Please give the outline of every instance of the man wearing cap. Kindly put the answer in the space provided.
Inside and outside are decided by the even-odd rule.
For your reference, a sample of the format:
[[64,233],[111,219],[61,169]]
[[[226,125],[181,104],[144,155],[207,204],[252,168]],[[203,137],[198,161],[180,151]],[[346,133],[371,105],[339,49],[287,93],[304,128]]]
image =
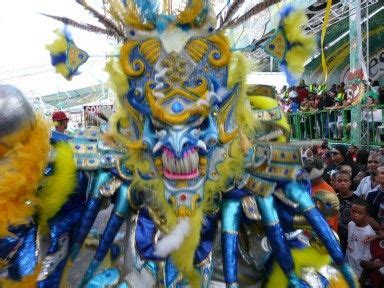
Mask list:
[[326,168],[323,175],[324,180],[330,183],[330,179],[331,175],[337,171],[342,165],[348,165],[352,167],[353,173],[352,172],[353,176],[355,171],[355,166],[352,160],[352,159],[349,158],[347,154],[347,147],[341,144],[336,144],[331,150],[331,154],[332,164],[327,167]]
[[52,120],[54,123],[55,129],[56,131],[64,134],[67,128],[69,119],[63,111],[55,111],[52,115]]
[[66,134],[66,130],[68,126],[68,122],[69,120],[67,116],[64,112],[59,110],[60,111],[55,111],[52,115],[52,120],[54,124],[55,129],[56,130],[52,131],[51,138],[51,143],[54,144],[61,141],[65,141],[65,142],[71,139],[71,137],[67,135]]

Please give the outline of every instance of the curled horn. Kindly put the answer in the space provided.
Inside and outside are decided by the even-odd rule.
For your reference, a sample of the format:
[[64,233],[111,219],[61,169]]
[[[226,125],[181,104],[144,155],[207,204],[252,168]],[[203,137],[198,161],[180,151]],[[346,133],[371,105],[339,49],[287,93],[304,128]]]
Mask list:
[[186,26],[198,27],[202,25],[206,22],[208,14],[210,8],[207,0],[189,0],[184,10],[180,11],[178,15],[177,16],[177,23],[181,25]]

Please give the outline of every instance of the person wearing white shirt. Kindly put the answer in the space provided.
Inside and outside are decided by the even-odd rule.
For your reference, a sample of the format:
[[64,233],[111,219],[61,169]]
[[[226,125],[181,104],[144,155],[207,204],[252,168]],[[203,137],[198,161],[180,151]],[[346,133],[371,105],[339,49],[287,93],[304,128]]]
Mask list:
[[368,158],[367,168],[370,175],[362,179],[355,192],[353,193],[357,195],[357,196],[362,197],[365,199],[368,193],[377,187],[378,183],[375,180],[376,173],[377,169],[384,161],[383,156],[377,153],[372,153]]
[[368,208],[366,203],[364,199],[359,198],[355,200],[351,208],[351,220],[348,225],[348,244],[345,256],[346,260],[351,267],[360,279],[363,269],[361,266],[361,261],[366,261],[371,259],[370,247],[370,243],[365,240],[370,236],[374,236],[376,233],[368,223]]

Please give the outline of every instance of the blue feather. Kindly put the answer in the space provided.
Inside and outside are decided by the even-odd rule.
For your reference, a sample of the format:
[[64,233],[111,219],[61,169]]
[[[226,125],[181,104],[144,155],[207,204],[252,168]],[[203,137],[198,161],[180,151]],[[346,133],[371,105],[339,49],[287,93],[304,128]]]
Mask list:
[[285,5],[279,13],[281,17],[281,21],[282,20],[287,17],[294,11],[295,11],[295,8],[291,5],[287,5],[286,7]]
[[159,4],[157,1],[151,0],[140,0],[136,1],[136,4],[140,14],[143,19],[143,20],[153,23],[157,22],[156,21],[156,17],[158,13]]
[[65,63],[66,62],[67,56],[65,52],[58,54],[50,54],[51,58],[51,65],[54,66],[55,66],[61,63]]
[[287,80],[288,84],[291,86],[295,86],[297,84],[297,80],[295,76],[291,73],[287,67],[287,65],[286,61],[282,61],[284,62],[280,63],[280,67],[282,71],[283,72],[285,73]]
[[63,29],[63,34],[65,38],[67,41],[68,42],[73,42],[73,39],[71,34],[69,30],[67,25],[65,25]]
[[163,33],[161,32],[165,31],[169,24],[170,23],[174,21],[174,17],[173,16],[165,15],[158,15],[156,18],[156,29],[159,33]]

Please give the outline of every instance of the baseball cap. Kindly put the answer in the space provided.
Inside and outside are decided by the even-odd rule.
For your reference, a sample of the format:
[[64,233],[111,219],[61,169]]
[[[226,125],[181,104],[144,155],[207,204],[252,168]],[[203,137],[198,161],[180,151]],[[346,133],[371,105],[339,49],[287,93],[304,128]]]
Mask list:
[[55,111],[52,115],[52,120],[55,121],[62,121],[69,120],[65,113],[62,111]]

